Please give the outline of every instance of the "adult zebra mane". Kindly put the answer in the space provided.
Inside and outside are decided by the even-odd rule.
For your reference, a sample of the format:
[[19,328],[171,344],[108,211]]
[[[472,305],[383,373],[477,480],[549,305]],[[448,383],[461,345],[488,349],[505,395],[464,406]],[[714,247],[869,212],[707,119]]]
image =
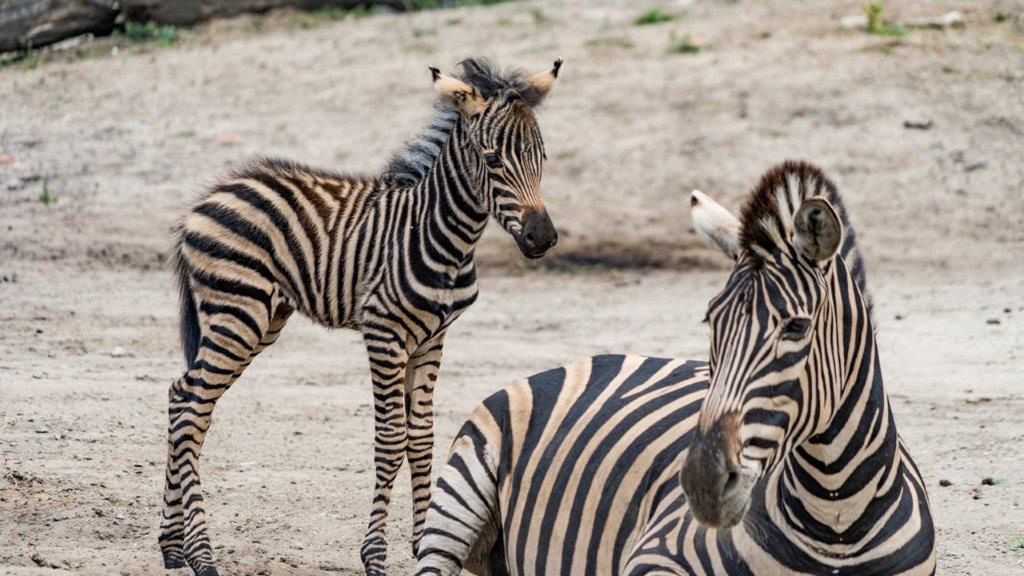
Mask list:
[[[409,141],[393,155],[384,170],[386,176],[404,185],[413,186],[426,176],[458,121],[459,113],[449,102],[439,99],[435,105],[435,113],[421,133]],[[503,70],[484,58],[470,58],[460,62],[458,71],[454,76],[479,90],[485,99],[489,99],[503,92],[517,92],[528,106],[536,105],[542,97],[527,81],[529,77],[524,71],[512,68]]]
[[844,236],[840,254],[851,272],[870,312],[872,305],[866,282],[866,273],[856,240],[856,234],[841,196],[836,186],[817,166],[801,161],[787,161],[766,172],[750,195],[742,210],[740,221],[740,246],[749,253],[756,254],[751,248],[759,247],[767,251],[778,249],[776,238],[790,238],[793,228],[793,217],[802,200],[816,196],[821,196],[827,199],[835,209],[843,225]]

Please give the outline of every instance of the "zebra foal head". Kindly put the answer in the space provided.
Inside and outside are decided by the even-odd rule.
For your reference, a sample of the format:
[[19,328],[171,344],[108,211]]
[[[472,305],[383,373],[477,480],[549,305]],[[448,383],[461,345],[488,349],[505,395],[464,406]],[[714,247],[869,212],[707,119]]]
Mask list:
[[480,202],[487,210],[515,240],[522,253],[529,258],[539,258],[557,243],[558,235],[541,198],[540,187],[543,165],[546,158],[544,144],[534,111],[547,95],[557,79],[563,60],[557,59],[550,70],[529,77],[518,71],[500,71],[484,59],[468,59],[461,63],[461,74],[457,77],[441,73],[437,68],[431,68],[436,89],[443,100],[458,110],[470,144],[464,152],[467,165],[480,167],[486,175],[486,182]]
[[788,162],[766,173],[750,196],[739,220],[704,194],[696,191],[691,196],[691,211],[696,230],[703,239],[736,260],[725,288],[710,302],[706,318],[710,332],[710,390],[700,413],[696,435],[681,471],[680,481],[695,519],[710,527],[725,528],[739,523],[750,504],[751,490],[758,479],[806,440],[825,429],[835,413],[841,392],[844,348],[833,274],[844,265],[838,254],[844,238],[843,223],[834,205],[840,206],[834,187],[816,167],[801,163]]

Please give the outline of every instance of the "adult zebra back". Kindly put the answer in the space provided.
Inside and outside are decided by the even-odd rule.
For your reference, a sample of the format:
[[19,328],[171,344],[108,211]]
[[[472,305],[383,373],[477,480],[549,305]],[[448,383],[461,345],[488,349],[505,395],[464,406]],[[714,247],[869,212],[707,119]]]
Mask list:
[[550,70],[530,77],[516,71],[503,72],[482,60],[466,60],[458,79],[431,69],[439,97],[436,114],[422,135],[397,153],[382,175],[369,177],[343,175],[276,160],[261,160],[233,174],[202,197],[182,222],[175,251],[181,294],[181,330],[188,370],[169,389],[168,459],[160,542],[167,568],[189,565],[199,575],[216,574],[207,533],[198,464],[214,405],[259,352],[274,342],[295,309],[323,326],[361,330],[370,360],[375,412],[375,483],[371,514],[361,553],[368,574],[382,574],[386,554],[385,527],[392,486],[403,460],[408,457],[412,476],[415,550],[429,500],[433,439],[433,391],[447,327],[477,298],[474,250],[490,215],[515,239],[525,257],[538,258],[558,240],[539,193],[545,152],[534,110],[555,83],[561,60]]
[[740,221],[699,192],[691,200],[699,234],[737,260],[724,290],[712,300],[708,312],[711,335],[711,363],[630,356],[599,356],[529,378],[485,400],[459,432],[435,488],[419,553],[418,574],[456,574],[464,566],[480,574],[636,574],[845,575],[934,574],[935,567],[934,530],[924,483],[898,435],[884,389],[859,257],[839,194],[818,169],[803,163],[786,163],[766,173],[749,198]]

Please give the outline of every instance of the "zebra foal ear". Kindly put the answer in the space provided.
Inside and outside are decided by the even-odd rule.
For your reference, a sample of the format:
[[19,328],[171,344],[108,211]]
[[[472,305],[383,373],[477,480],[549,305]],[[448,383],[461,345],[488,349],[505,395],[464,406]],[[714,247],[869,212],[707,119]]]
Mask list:
[[451,76],[442,73],[438,68],[430,67],[435,89],[441,97],[453,104],[465,117],[472,117],[482,112],[486,106],[486,101],[478,89]]
[[523,95],[524,101],[531,106],[535,106],[539,105],[550,91],[558,77],[559,72],[563,62],[562,57],[555,60],[551,69],[534,75],[527,79],[527,88]]
[[695,230],[700,237],[707,245],[718,248],[731,258],[736,259],[739,252],[739,239],[740,221],[726,209],[698,190],[691,192],[690,208]]
[[837,252],[842,243],[843,235],[843,227],[836,210],[824,197],[816,196],[803,201],[794,218],[794,230],[793,241],[796,249],[810,259],[817,262],[823,262],[832,258]]

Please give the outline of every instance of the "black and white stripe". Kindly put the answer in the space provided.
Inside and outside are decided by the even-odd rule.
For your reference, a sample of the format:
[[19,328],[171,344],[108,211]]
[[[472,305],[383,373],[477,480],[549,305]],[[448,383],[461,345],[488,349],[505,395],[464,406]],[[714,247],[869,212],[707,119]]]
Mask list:
[[686,575],[873,574],[935,574],[934,530],[924,483],[896,430],[884,388],[859,256],[837,191],[821,172],[807,164],[787,163],[767,173],[749,199],[740,222],[700,193],[693,198],[697,231],[738,261],[724,289],[710,304],[711,363],[630,356],[600,356],[531,377],[488,398],[460,430],[435,489],[419,554],[418,574],[456,574],[464,567],[478,574],[667,574]]
[[387,549],[384,533],[393,483],[404,459],[409,459],[412,478],[415,550],[428,504],[433,444],[433,391],[447,328],[478,297],[473,251],[490,216],[499,221],[528,257],[540,257],[558,238],[539,197],[544,145],[532,110],[552,86],[558,68],[529,78],[518,72],[501,72],[480,59],[465,61],[460,79],[432,72],[442,102],[424,133],[398,153],[381,176],[364,177],[324,171],[281,160],[261,160],[235,172],[201,197],[181,223],[174,255],[181,292],[181,329],[188,369],[169,389],[168,461],[160,542],[167,568],[189,565],[199,575],[217,574],[206,526],[198,463],[215,404],[261,350],[274,343],[295,310],[325,327],[354,329],[362,332],[369,358],[375,403],[375,491],[362,557],[368,574],[382,574]]

